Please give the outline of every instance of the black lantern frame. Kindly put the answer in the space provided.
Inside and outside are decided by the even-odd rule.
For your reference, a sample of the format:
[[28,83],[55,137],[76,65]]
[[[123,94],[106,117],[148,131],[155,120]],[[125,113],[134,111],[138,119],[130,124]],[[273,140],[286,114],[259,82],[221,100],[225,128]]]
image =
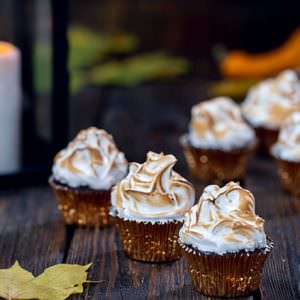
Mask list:
[[15,20],[18,20],[14,26],[15,44],[20,49],[22,57],[21,78],[23,95],[22,122],[22,165],[20,171],[6,175],[0,175],[0,188],[13,188],[30,185],[46,183],[50,173],[53,157],[58,150],[65,146],[68,138],[68,107],[69,91],[68,86],[69,81],[68,68],[68,44],[67,35],[69,2],[66,0],[51,0],[52,33],[51,31],[52,73],[51,102],[51,133],[52,137],[50,143],[44,140],[38,136],[34,119],[34,110],[36,103],[36,97],[33,85],[33,44],[32,23],[30,19],[30,13],[32,9],[32,2],[14,0],[14,6]]

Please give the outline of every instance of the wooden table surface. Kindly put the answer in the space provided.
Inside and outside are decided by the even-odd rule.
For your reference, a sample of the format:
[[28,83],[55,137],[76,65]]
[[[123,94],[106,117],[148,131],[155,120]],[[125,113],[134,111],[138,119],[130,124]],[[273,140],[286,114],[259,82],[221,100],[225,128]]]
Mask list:
[[[62,262],[83,264],[94,262],[89,274],[92,280],[106,280],[103,284],[88,286],[83,296],[74,298],[85,299],[208,299],[192,289],[184,259],[171,263],[154,264],[138,262],[128,259],[121,250],[115,227],[100,230],[96,229],[65,227],[59,214],[53,194],[47,186],[43,188],[33,188],[16,191],[1,192],[0,201],[0,268],[9,267],[17,258],[22,266],[38,274],[46,267]],[[260,289],[246,299],[300,299],[300,199],[288,195],[282,191],[276,172],[274,164],[267,160],[254,160],[251,164],[244,185],[252,191],[256,197],[256,208],[259,215],[266,219],[266,231],[275,240],[275,247],[265,267]]]

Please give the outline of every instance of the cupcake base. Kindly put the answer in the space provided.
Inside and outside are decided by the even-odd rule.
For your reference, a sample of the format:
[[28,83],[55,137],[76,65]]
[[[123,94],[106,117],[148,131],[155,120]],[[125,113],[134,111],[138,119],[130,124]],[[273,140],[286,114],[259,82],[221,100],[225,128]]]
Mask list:
[[182,138],[181,143],[183,147],[185,156],[190,169],[191,174],[196,178],[207,182],[221,184],[228,181],[235,180],[242,180],[245,174],[248,161],[255,151],[257,142],[252,143],[249,147],[230,151],[226,151],[211,149],[204,149],[196,148],[190,145],[186,138]]
[[288,161],[277,158],[275,158],[279,175],[284,189],[290,193],[295,196],[299,196],[300,194],[300,184],[299,186],[300,178],[300,162],[296,162]]
[[256,290],[259,286],[263,267],[268,255],[274,246],[271,240],[268,241],[268,246],[264,249],[258,249],[252,252],[240,251],[236,253],[228,253],[223,255],[204,253],[184,244],[179,239],[179,243],[183,249],[184,255],[186,259],[192,284],[195,289],[208,296],[223,297],[237,297],[247,295]]
[[111,218],[109,214],[110,206],[111,206],[110,199],[110,190],[101,190],[99,191],[86,188],[81,188],[75,189],[59,183],[51,177],[49,180],[49,182],[54,192],[55,192],[58,203],[58,207],[62,214],[64,218],[66,224],[75,224],[81,226],[89,226],[93,227],[96,226],[103,227],[108,226],[111,222]]
[[114,219],[117,227],[122,248],[126,255],[131,258],[139,261],[150,262],[164,262],[176,260],[181,257],[181,249],[178,243],[178,236],[180,228],[182,227],[183,221],[179,221],[175,220],[164,223],[155,222],[155,223],[139,221],[127,220],[115,215]]
[[259,141],[259,145],[258,150],[259,148],[259,153],[263,155],[269,155],[271,146],[276,143],[278,137],[279,131],[280,130],[273,129],[269,129],[261,127],[254,127],[256,134],[257,137]]

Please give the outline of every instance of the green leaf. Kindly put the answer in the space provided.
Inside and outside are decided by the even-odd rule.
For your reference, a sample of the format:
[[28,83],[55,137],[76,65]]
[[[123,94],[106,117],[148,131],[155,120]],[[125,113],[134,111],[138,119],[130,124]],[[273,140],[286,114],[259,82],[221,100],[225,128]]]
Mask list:
[[100,32],[96,32],[89,29],[85,27],[72,25],[70,28],[68,34],[70,48],[69,57],[69,66],[71,70],[77,69],[84,68],[92,64],[96,61],[100,61],[112,54],[127,53],[136,49],[138,43],[136,37],[132,35],[123,33],[117,34],[111,34]]
[[190,66],[188,61],[183,58],[170,56],[162,52],[156,52],[152,53],[140,54],[121,61],[112,61],[95,67],[90,71],[89,76],[92,83],[97,84],[112,84],[129,86],[138,84],[145,81],[155,80],[159,79],[172,78],[186,73]]
[[87,270],[90,268],[91,264],[83,266],[74,264],[60,264],[47,268],[43,273],[36,277],[35,277],[28,271],[24,269],[16,262],[13,266],[7,269],[0,269],[0,297],[7,299],[21,299],[60,300],[65,299],[71,295],[81,293],[83,292],[83,284],[92,282],[87,279]]
[[[100,62],[112,55],[117,54],[126,54],[137,49],[138,41],[136,36],[126,33],[111,34],[102,32],[96,32],[85,27],[79,26],[71,25],[68,32],[69,46],[69,59],[68,64],[71,77],[70,83],[72,92],[75,93],[82,87],[88,83],[86,79],[86,74],[85,70],[96,63]],[[51,58],[51,48],[49,43],[43,39],[39,39],[34,46],[34,82],[36,90],[41,94],[49,93],[51,89],[51,77],[52,71]]]

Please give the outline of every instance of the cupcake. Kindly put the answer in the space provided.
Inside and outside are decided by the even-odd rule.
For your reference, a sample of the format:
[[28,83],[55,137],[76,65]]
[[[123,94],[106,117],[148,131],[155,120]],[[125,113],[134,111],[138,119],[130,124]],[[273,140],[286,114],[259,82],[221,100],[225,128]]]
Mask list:
[[55,157],[51,176],[49,181],[57,197],[59,208],[67,224],[74,224],[92,226],[107,226],[110,222],[109,210],[111,205],[110,200],[111,187],[119,182],[127,173],[128,163],[123,153],[118,150],[111,135],[105,131],[92,127],[85,130],[80,131],[73,141],[69,143],[67,147],[59,152]]
[[135,163],[131,163],[129,169],[129,174],[117,185],[113,188],[111,197],[112,205],[111,213],[114,217],[116,222],[122,247],[127,256],[136,260],[152,262],[159,262],[177,260],[181,255],[181,250],[178,244],[178,233],[183,223],[184,215],[194,204],[195,196],[194,186],[172,169],[177,161],[173,155],[158,154],[153,152],[147,152],[147,160],[143,164]]
[[300,111],[300,82],[295,71],[287,70],[278,75],[276,78],[268,79],[261,82],[249,90],[249,92],[242,106],[242,113],[247,122],[255,128],[256,134],[260,142],[260,148],[262,153],[269,153],[271,145],[275,143],[277,139],[280,127],[286,118],[293,112]]
[[294,195],[300,195],[300,184],[299,186],[300,178],[300,112],[295,112],[289,116],[282,126],[280,132],[277,142],[272,146],[271,151],[272,156],[275,158],[277,165],[280,178],[285,189]]
[[199,201],[187,214],[182,228],[179,234],[179,243],[183,249],[187,263],[192,284],[195,289],[204,294],[209,296],[226,297],[236,297],[248,294],[255,290],[259,287],[262,270],[267,257],[273,247],[273,243],[266,236],[264,229],[264,220],[255,214],[255,200],[253,194],[249,191],[242,188],[238,183],[230,182],[221,188],[216,185],[210,185],[205,188]]
[[247,163],[255,149],[256,143],[255,131],[243,121],[239,106],[231,99],[226,97],[219,97],[207,101],[201,102],[193,107],[191,112],[192,116],[189,128],[189,132],[181,137],[180,142],[183,147],[186,159],[190,168],[192,175],[207,182],[221,183],[230,180],[242,179],[245,173]]

